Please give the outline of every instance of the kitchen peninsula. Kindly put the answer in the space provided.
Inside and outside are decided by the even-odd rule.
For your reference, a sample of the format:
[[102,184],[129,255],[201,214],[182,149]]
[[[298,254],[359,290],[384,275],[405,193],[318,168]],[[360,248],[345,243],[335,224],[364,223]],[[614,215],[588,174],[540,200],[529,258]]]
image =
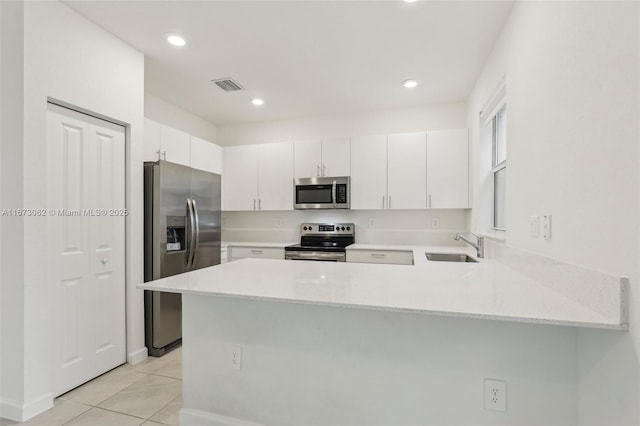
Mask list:
[[[495,421],[497,413],[482,409],[483,377],[507,377],[511,387],[521,390],[512,397],[508,413],[500,413],[501,424],[517,424],[523,417],[540,424],[571,424],[571,414],[561,415],[563,404],[569,404],[565,390],[574,381],[575,327],[626,330],[626,280],[592,272],[589,280],[539,280],[490,258],[476,263],[430,262],[423,256],[426,250],[442,252],[448,248],[414,248],[414,266],[246,259],[146,283],[139,288],[183,293],[184,407],[181,414],[182,424],[451,424],[468,423],[471,415],[481,423]],[[526,409],[526,394],[537,392],[558,393],[553,406],[543,410]],[[480,402],[476,413],[471,414],[456,410],[456,397]],[[494,359],[503,345],[518,353],[517,359]],[[547,346],[540,347],[527,338],[531,335],[543,335]]]

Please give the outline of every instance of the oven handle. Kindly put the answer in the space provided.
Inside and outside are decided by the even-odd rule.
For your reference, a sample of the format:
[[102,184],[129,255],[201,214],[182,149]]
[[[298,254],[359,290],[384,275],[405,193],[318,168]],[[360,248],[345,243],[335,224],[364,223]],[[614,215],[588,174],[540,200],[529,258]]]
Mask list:
[[346,262],[346,253],[339,253],[317,252],[318,251],[310,252],[285,252],[285,260],[310,260],[331,261]]
[[337,208],[336,188],[337,185],[335,180],[333,180],[332,189],[332,200],[335,208],[336,206]]

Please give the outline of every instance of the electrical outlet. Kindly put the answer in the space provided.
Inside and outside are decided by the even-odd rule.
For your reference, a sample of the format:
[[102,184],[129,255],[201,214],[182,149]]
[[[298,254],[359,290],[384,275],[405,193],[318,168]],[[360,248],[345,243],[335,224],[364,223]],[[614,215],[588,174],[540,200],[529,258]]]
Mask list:
[[368,221],[368,226],[371,228],[375,227],[375,218],[369,218]]
[[439,227],[439,218],[432,218],[431,223],[431,228],[434,229],[438,229]]
[[487,410],[506,412],[506,382],[492,379],[484,379],[484,408]]
[[551,215],[545,215],[543,216],[542,217],[542,233],[544,238],[547,239],[551,239]]
[[228,356],[228,368],[235,370],[241,370],[242,362],[242,348],[239,346],[230,346]]

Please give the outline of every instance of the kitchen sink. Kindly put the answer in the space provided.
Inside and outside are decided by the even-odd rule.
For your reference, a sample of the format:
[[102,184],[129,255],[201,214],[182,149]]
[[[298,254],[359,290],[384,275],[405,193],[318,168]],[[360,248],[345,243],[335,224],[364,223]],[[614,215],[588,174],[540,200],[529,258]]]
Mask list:
[[426,257],[429,261],[456,262],[464,262],[477,263],[477,260],[465,254],[461,253],[425,253]]

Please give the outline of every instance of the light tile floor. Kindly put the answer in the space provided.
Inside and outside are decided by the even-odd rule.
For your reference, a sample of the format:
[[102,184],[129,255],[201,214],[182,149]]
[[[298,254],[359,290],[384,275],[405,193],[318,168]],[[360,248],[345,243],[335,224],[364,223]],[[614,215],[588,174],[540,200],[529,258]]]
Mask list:
[[159,358],[150,357],[136,365],[123,365],[55,399],[53,408],[23,423],[17,423],[0,418],[0,426],[17,425],[43,426],[127,426],[178,425],[178,413],[182,406],[182,363],[181,348],[179,348]]

